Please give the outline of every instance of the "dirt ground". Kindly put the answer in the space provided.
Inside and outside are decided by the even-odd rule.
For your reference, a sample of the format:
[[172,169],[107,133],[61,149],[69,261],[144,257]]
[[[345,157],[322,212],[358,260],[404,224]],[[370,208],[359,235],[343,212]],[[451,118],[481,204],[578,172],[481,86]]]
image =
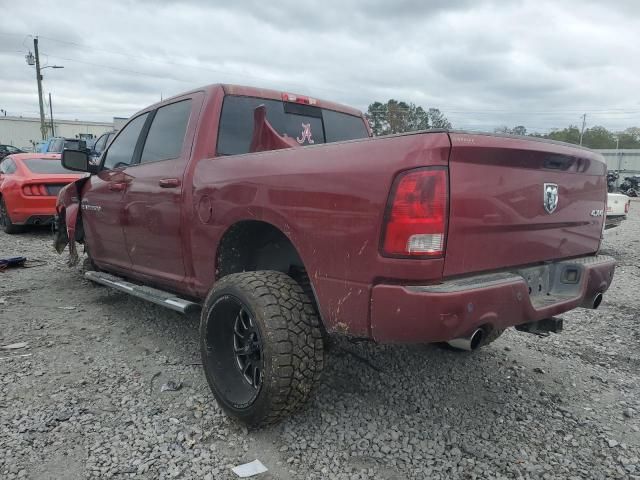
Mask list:
[[[61,479],[108,478],[236,478],[230,467],[259,458],[269,471],[254,478],[294,479],[517,478],[640,478],[640,202],[633,202],[629,219],[621,226],[608,232],[602,249],[619,261],[614,282],[598,311],[579,309],[564,315],[565,332],[544,338],[509,330],[494,344],[474,353],[459,353],[432,346],[381,346],[340,342],[330,351],[322,385],[306,409],[274,427],[251,433],[227,419],[213,400],[201,370],[197,338],[198,316],[184,316],[87,282],[79,267],[71,268],[53,251],[50,231],[41,230],[10,236],[0,232],[0,256],[25,255],[31,267],[0,271],[0,346],[25,342],[22,348],[0,350],[0,478]],[[183,385],[178,391],[160,391],[169,380]]]

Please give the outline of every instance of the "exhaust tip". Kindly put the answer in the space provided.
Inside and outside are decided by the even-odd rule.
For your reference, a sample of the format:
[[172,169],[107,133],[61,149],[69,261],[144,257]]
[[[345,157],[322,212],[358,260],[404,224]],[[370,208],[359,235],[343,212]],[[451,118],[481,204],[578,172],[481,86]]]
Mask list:
[[478,329],[472,334],[470,344],[470,350],[474,350],[478,348],[484,338],[484,332],[482,329]]
[[475,330],[468,336],[461,337],[453,339],[447,342],[448,345],[454,348],[467,351],[472,351],[476,349],[481,345],[484,338],[484,331],[481,327]]
[[593,300],[592,307],[593,309],[597,309],[600,305],[603,299],[603,294],[601,293],[597,293],[594,298]]

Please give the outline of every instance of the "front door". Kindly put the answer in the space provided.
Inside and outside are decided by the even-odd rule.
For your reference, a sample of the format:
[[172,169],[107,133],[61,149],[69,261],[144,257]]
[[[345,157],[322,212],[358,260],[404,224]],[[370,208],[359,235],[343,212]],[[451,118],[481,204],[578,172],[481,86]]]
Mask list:
[[92,175],[83,189],[81,205],[83,222],[86,237],[92,259],[98,263],[103,263],[126,269],[130,268],[131,262],[126,247],[123,226],[124,196],[131,179],[126,170],[132,163],[135,157],[136,147],[139,138],[149,114],[144,113],[131,121],[124,127],[113,141],[105,155],[100,172],[96,175]]
[[128,253],[135,272],[178,288],[185,276],[182,241],[182,209],[183,177],[189,159],[193,128],[188,131],[189,120],[194,102],[190,97],[161,107],[152,113],[153,117],[149,123],[138,163],[125,171],[130,178],[124,197],[124,231]]

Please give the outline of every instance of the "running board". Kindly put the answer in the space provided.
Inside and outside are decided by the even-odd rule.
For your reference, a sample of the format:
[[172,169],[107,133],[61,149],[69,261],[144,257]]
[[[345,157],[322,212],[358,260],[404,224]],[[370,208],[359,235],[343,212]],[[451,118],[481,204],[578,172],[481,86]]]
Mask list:
[[88,279],[94,282],[113,288],[117,290],[184,314],[192,312],[200,309],[200,305],[196,303],[180,298],[168,292],[145,286],[133,284],[119,277],[102,272],[92,271],[88,271],[83,275]]

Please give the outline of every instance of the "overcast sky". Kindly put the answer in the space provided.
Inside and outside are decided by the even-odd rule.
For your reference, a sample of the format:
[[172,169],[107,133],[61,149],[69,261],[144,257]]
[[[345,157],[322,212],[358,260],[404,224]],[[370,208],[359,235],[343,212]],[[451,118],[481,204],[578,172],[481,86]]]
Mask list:
[[582,113],[587,112],[587,126],[598,124],[614,129],[640,125],[640,0],[520,0],[476,0],[266,1],[262,0],[227,2],[228,6],[214,6],[212,1],[45,1],[0,0],[0,107],[10,115],[38,116],[38,104],[34,67],[28,67],[23,56],[33,49],[33,35],[39,35],[42,63],[64,65],[62,70],[44,69],[43,89],[53,95],[54,117],[109,121],[114,116],[127,116],[160,99],[204,84],[223,82],[267,87],[339,101],[365,110],[369,103],[394,98],[441,109],[457,128],[489,130],[502,125],[524,125],[533,132],[580,123]]

